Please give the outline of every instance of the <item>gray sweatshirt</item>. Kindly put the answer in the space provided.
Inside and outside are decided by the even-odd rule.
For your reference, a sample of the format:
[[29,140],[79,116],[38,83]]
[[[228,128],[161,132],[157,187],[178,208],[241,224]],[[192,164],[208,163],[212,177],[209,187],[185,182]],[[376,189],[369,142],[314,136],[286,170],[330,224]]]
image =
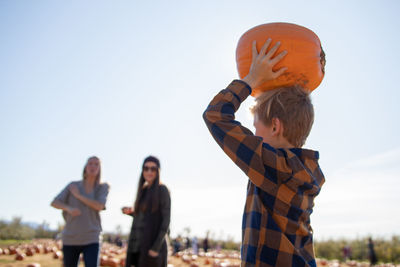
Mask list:
[[105,205],[106,203],[107,197],[109,190],[109,185],[105,183],[97,185],[90,194],[86,193],[83,186],[83,181],[75,181],[66,186],[54,199],[72,207],[77,208],[81,211],[81,215],[73,217],[67,212],[63,211],[63,216],[66,224],[62,233],[62,240],[64,245],[85,245],[100,242],[100,234],[102,230],[99,212],[91,208],[73,196],[67,187],[71,184],[76,184],[81,194],[86,197],[99,202]]

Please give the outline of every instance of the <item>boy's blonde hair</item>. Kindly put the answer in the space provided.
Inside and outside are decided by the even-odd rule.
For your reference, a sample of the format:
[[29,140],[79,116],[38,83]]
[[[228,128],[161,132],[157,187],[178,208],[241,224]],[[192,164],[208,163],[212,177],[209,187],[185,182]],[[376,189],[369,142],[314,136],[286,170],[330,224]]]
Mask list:
[[270,126],[273,118],[278,118],[283,125],[283,135],[287,140],[288,142],[296,147],[302,147],[304,144],[311,130],[314,119],[314,112],[312,103],[308,92],[299,86],[295,86],[266,91],[256,98],[256,104],[251,109],[252,113],[267,126]]

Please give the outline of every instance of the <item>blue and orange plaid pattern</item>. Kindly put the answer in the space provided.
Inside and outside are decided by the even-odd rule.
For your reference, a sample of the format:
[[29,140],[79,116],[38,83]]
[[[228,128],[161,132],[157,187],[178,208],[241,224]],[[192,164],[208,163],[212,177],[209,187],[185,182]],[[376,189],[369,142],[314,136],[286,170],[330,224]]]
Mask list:
[[243,81],[235,80],[225,89],[218,93],[210,103],[203,115],[205,121],[213,137],[223,150],[249,178],[242,228],[242,246],[241,250],[242,266],[316,266],[313,245],[313,235],[310,223],[310,217],[314,203],[314,199],[318,194],[325,180],[318,163],[318,152],[299,148],[284,149],[272,147],[263,141],[261,137],[256,136],[248,129],[235,120],[235,114],[241,103],[251,94],[251,88]]

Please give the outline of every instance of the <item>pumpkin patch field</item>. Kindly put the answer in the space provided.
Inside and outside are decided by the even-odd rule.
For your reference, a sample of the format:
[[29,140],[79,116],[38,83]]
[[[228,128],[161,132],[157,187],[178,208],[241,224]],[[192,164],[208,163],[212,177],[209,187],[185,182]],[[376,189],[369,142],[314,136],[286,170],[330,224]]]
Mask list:
[[[0,248],[0,266],[17,267],[45,267],[62,266],[62,245],[60,241],[46,240],[36,240],[31,242],[22,244],[12,245]],[[189,266],[193,267],[200,266],[211,266],[215,267],[220,266],[240,266],[240,259],[239,252],[235,251],[226,251],[218,252],[212,251],[209,253],[199,253],[199,255],[192,255],[186,251],[182,251],[173,256],[169,256],[169,267]],[[100,259],[100,266],[107,266],[114,267],[125,266],[125,257],[126,249],[104,242],[102,245]],[[79,266],[84,266],[82,257]]]
[[[47,267],[62,266],[62,246],[60,241],[56,241],[44,239],[14,245],[4,246],[0,248],[0,266],[15,267]],[[210,251],[206,253],[201,252],[197,255],[192,255],[189,250],[183,250],[174,255],[170,255],[168,261],[168,267],[240,267],[240,253],[237,251]],[[125,257],[126,249],[104,242],[102,245],[100,259],[100,266],[119,267],[125,266]],[[341,263],[336,260],[330,261],[322,259],[317,259],[317,267],[325,266],[334,267],[367,267],[370,263],[364,262],[349,261],[345,263]],[[384,264],[375,266],[388,267],[400,267],[400,265]],[[82,258],[79,267],[84,266]]]

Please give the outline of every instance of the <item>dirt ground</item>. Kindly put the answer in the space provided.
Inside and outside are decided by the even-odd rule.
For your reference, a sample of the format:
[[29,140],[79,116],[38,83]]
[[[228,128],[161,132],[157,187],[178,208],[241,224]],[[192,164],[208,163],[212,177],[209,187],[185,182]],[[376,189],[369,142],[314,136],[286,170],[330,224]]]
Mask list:
[[[53,254],[36,254],[30,257],[26,257],[23,261],[15,261],[15,255],[0,255],[0,266],[9,267],[26,267],[30,264],[35,263],[39,263],[41,267],[62,267],[62,260],[58,259],[53,259]],[[175,257],[173,256],[169,258],[170,267],[192,267],[196,266],[201,267],[208,267],[219,266],[214,263],[215,259],[208,259],[209,264],[208,265],[205,257],[199,257],[190,263],[185,263],[181,257]],[[359,263],[354,265],[340,264],[334,261],[328,262],[322,262],[319,259],[318,263],[318,267],[328,266],[333,267],[344,267],[359,266],[365,267],[370,265],[366,263]],[[228,267],[231,266],[240,266],[240,260],[236,259],[220,259],[219,262],[221,267],[224,266]],[[78,266],[84,267],[83,262]],[[123,258],[123,254],[119,257]]]

